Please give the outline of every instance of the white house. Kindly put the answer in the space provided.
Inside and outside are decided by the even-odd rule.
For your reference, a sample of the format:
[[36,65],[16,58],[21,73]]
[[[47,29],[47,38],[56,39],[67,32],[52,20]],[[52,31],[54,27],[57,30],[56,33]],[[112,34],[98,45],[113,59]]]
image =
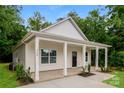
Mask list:
[[[23,64],[26,70],[27,69],[30,67],[31,72],[34,73],[34,79],[35,81],[39,81],[42,76],[42,72],[48,71],[47,72],[60,70],[63,71],[58,73],[58,74],[62,74],[64,76],[68,75],[68,69],[70,68],[75,69],[73,68],[78,68],[86,65],[87,64],[91,64],[91,50],[94,49],[96,50],[96,71],[98,68],[98,63],[99,53],[99,49],[105,49],[105,68],[107,68],[107,61],[108,55],[107,57],[108,51],[108,47],[112,47],[109,45],[103,44],[90,41],[87,38],[80,29],[77,25],[72,18],[69,17],[50,26],[38,32],[36,31],[32,31],[28,32],[20,42],[14,47],[13,52],[13,62],[17,62]],[[50,77],[53,75],[46,75]]]

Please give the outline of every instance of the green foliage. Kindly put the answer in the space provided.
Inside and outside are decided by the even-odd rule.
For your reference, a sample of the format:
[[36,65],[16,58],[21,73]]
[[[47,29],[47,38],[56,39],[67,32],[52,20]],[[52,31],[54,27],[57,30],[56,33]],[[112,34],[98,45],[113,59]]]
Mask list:
[[91,67],[90,63],[89,65],[88,63],[88,73],[90,73]]
[[46,19],[43,17],[42,16],[40,13],[41,12],[36,11],[35,13],[34,11],[34,16],[29,18],[28,20],[29,26],[30,29],[36,31],[40,31],[42,27],[43,21]]
[[4,58],[5,59],[9,58],[7,57],[11,55],[12,51],[12,47],[26,34],[25,27],[21,24],[23,24],[23,21],[21,17],[20,16],[21,6],[0,6],[0,59]]
[[[89,12],[89,15],[85,18],[80,18],[78,14],[75,12],[71,11],[71,12],[67,14],[67,16],[71,16],[75,21],[80,28],[90,41],[93,41],[107,44],[112,45],[112,48],[109,48],[109,52],[108,50],[109,56],[108,60],[109,66],[114,66],[118,67],[122,69],[124,66],[124,60],[123,53],[120,53],[120,51],[124,51],[124,19],[124,6],[107,6],[104,8],[109,10],[108,11],[106,14],[102,15],[100,15],[100,13],[99,9],[94,10]],[[101,51],[100,49],[100,57],[99,61],[104,61],[104,51]]]
[[85,73],[85,67],[82,66],[82,73]]
[[110,57],[110,61],[112,66],[116,67],[120,70],[123,70],[124,68],[124,51],[113,51]]
[[[89,15],[85,18],[81,18],[75,11],[72,11],[67,14],[67,17],[72,17],[83,32],[87,37],[89,40],[102,43],[113,45],[111,49],[109,49],[109,59],[108,57],[109,62],[112,66],[116,66],[122,69],[124,66],[124,58],[123,54],[124,48],[124,6],[120,6],[110,5],[112,6],[107,6],[104,8],[108,10],[105,15],[101,15],[99,9],[94,9],[96,10],[89,11]],[[0,6],[0,59],[3,58],[7,59],[8,58],[9,58],[12,52],[12,46],[14,46],[26,33],[26,29],[24,25],[23,24],[23,20],[20,16],[20,14],[22,7],[20,6]],[[51,23],[44,20],[46,19],[40,14],[41,13],[36,11],[34,14],[34,16],[29,18],[28,20],[29,26],[28,24],[29,29],[33,30],[38,31],[51,25]],[[100,58],[99,62],[100,61],[104,60],[104,51],[101,51]],[[64,18],[60,17],[62,18],[58,18],[57,21],[64,19]]]
[[82,67],[82,73],[90,73],[91,67],[91,65],[89,64],[84,67]]
[[23,79],[25,75],[25,73],[23,65],[17,64],[16,67],[16,71],[17,79]]
[[43,29],[53,24],[49,22],[44,22],[42,25],[42,29]]
[[45,22],[45,17],[44,17],[39,13],[41,12],[36,11],[35,13],[34,11],[34,16],[29,18],[28,21],[28,27],[30,30],[39,31],[51,25],[53,23],[47,22]]
[[101,71],[102,72],[110,72],[111,70],[111,65],[109,63],[106,69],[104,64],[106,63],[101,60],[99,63],[101,64],[99,64]]
[[23,65],[19,64],[16,65],[16,70],[17,80],[23,80],[23,82],[28,82],[26,83],[31,82],[33,82],[33,80],[30,76],[30,71],[27,71],[27,73],[24,69]]

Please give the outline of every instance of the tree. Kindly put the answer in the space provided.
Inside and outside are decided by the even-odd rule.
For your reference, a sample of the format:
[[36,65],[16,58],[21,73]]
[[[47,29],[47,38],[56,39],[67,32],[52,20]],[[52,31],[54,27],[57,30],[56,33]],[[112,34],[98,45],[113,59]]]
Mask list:
[[43,29],[53,24],[50,22],[44,22],[42,26],[42,30]]
[[1,60],[4,59],[11,61],[8,59],[11,59],[12,55],[11,57],[12,53],[12,47],[24,36],[26,32],[25,30],[26,30],[24,26],[22,25],[23,23],[23,21],[21,17],[20,16],[21,6],[0,6],[0,58]]
[[45,18],[39,13],[41,12],[36,11],[35,13],[34,11],[34,16],[29,18],[28,20],[28,24],[30,25],[28,25],[30,29],[36,31],[40,31],[42,28],[43,23],[45,20]]
[[68,13],[67,16],[68,17],[74,18],[73,19],[79,26],[81,19],[78,14],[74,11],[72,11]]
[[64,19],[64,18],[61,17],[56,20],[58,22]]
[[122,65],[124,62],[124,13],[123,15],[124,10],[124,6],[120,6],[110,5],[105,7],[109,10],[107,14],[108,16],[108,22],[109,28],[108,26],[109,31],[109,35],[110,37],[109,41],[112,46],[111,50],[111,54],[110,59],[113,61],[111,61],[113,66],[115,66],[124,67],[124,65]]
[[107,6],[105,7],[109,9],[108,16],[109,17],[108,21],[110,26],[109,29],[110,33],[108,34],[111,34],[111,38],[112,37],[110,42],[112,42],[113,47],[114,45],[115,50],[121,50],[119,51],[124,50],[124,45],[123,47],[124,43],[124,6]]

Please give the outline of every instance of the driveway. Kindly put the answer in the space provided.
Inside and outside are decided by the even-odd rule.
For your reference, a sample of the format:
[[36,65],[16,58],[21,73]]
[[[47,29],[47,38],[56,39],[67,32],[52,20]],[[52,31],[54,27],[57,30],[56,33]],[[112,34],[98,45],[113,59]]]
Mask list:
[[96,72],[92,72],[96,75],[94,75],[87,77],[83,77],[78,75],[66,77],[58,79],[48,81],[35,83],[34,84],[30,84],[25,86],[20,87],[23,88],[112,88],[112,86],[102,83],[102,81],[111,77],[111,74]]

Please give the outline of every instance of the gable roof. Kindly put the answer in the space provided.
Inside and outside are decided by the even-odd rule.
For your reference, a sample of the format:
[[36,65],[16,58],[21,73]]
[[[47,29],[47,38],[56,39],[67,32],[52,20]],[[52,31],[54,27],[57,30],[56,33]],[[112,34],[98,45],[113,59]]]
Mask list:
[[[40,36],[48,38],[59,39],[69,41],[75,42],[83,44],[93,45],[103,47],[112,47],[112,46],[105,44],[95,42],[89,41],[82,31],[81,30],[74,21],[71,17],[69,17],[52,25],[44,29],[39,32],[35,31],[30,31],[22,38],[23,39],[19,41],[21,42],[18,42],[16,46],[13,47],[13,49],[15,49],[23,44],[27,41],[31,39],[32,37],[36,36]],[[66,20],[70,20],[70,21],[75,27],[80,34],[84,39],[83,41],[81,40],[79,40],[67,37],[57,35],[50,33],[44,33],[45,31],[63,22],[68,21]]]
[[62,23],[69,20],[72,24],[82,37],[83,39],[89,41],[88,39],[78,26],[75,22],[71,17],[67,17],[69,18],[66,18],[56,23],[55,23],[52,25],[40,31],[40,32],[44,32]]

